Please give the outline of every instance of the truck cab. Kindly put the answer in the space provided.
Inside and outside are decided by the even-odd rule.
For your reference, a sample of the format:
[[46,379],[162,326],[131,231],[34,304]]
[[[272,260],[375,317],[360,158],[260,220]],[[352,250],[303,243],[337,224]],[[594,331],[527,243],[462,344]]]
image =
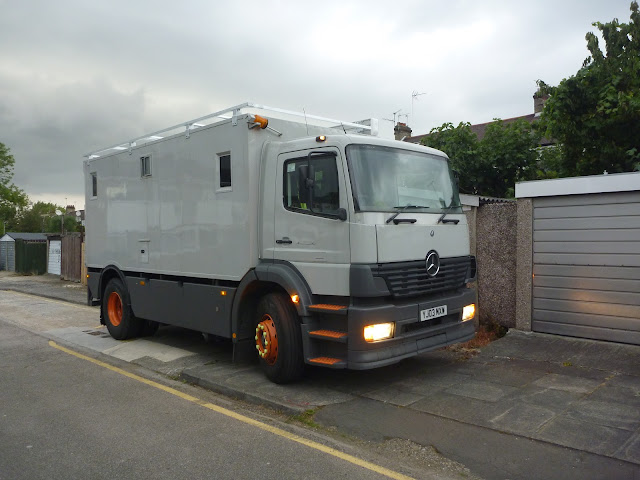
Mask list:
[[288,272],[300,282],[288,294],[298,298],[296,305],[301,322],[305,362],[335,368],[366,369],[391,364],[416,354],[472,338],[474,333],[475,291],[467,286],[476,276],[475,259],[469,255],[468,226],[459,201],[457,185],[445,154],[436,150],[400,142],[356,135],[335,134],[270,144],[262,158],[261,260],[275,269]]

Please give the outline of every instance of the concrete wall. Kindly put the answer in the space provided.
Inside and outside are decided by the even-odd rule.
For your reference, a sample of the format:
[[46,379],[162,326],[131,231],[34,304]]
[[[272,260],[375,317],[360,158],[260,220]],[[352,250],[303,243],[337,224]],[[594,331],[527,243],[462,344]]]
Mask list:
[[532,291],[532,278],[533,236],[532,232],[533,226],[533,213],[532,200],[528,198],[517,199],[517,249],[516,258],[517,262],[516,279],[516,329],[531,331]]
[[481,205],[477,210],[476,227],[476,253],[478,265],[478,291],[479,319],[480,323],[495,322],[503,326],[512,328],[516,326],[516,271],[517,231],[516,227],[517,215],[517,206],[514,202]]

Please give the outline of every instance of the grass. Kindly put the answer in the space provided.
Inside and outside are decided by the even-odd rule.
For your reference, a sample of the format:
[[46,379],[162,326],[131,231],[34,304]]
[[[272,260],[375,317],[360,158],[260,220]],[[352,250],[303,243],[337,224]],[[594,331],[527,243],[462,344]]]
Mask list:
[[316,410],[314,409],[309,409],[301,413],[289,418],[293,421],[298,422],[309,427],[316,429],[320,428],[321,426],[313,420],[314,414],[315,416]]
[[482,348],[505,335],[508,329],[495,323],[487,323],[479,325],[475,337],[467,342],[451,345],[445,348],[445,349],[455,353],[462,354],[463,358],[467,359],[478,354]]

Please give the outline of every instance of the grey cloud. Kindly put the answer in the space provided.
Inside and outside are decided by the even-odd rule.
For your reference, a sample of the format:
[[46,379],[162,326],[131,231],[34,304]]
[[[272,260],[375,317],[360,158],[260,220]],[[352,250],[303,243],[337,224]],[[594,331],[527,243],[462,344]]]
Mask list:
[[[429,93],[414,103],[414,118],[409,119],[416,135],[447,121],[470,121],[476,123],[530,113],[536,78],[554,83],[574,73],[588,53],[583,40],[593,21],[629,20],[629,0],[598,1],[486,1],[456,0],[449,2],[409,0],[398,5],[379,0],[364,2],[329,1],[313,4],[286,1],[190,2],[88,2],[81,0],[12,2],[0,1],[0,141],[10,146],[17,160],[14,181],[29,193],[50,192],[60,197],[83,194],[81,156],[90,151],[247,100],[339,118],[389,117],[399,108],[410,114],[412,90]],[[457,39],[459,32],[473,25],[482,25],[477,38]],[[418,42],[438,31],[438,46]],[[455,45],[444,57],[437,51]]]

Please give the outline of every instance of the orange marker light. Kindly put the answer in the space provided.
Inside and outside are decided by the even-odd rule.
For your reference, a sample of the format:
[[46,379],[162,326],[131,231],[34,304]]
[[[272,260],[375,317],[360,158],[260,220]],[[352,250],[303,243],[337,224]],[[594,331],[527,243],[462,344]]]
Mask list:
[[322,142],[326,141],[326,136],[324,135],[319,135],[321,136],[317,136],[316,139],[317,142]]
[[227,291],[224,291],[224,290],[220,292],[221,296],[225,296],[227,295]]
[[292,302],[296,304],[299,303],[299,295],[295,294],[294,293],[291,297]]
[[254,118],[254,122],[258,124],[259,124],[260,128],[263,129],[267,128],[268,124],[268,120],[265,118],[258,115],[255,115]]

